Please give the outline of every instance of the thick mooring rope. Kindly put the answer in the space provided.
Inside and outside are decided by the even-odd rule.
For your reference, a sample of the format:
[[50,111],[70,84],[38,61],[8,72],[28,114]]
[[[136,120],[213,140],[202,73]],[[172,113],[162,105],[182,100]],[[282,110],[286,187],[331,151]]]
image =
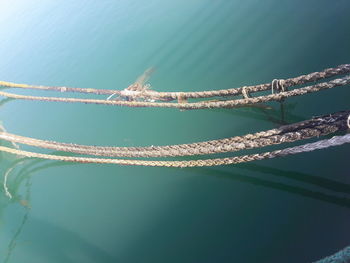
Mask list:
[[332,255],[322,259],[315,262],[313,263],[349,263],[350,261],[350,246],[347,247],[339,251]]
[[12,134],[5,131],[0,132],[0,138],[15,143],[19,143],[37,147],[81,154],[100,156],[119,157],[165,157],[186,156],[203,155],[227,152],[231,152],[262,147],[312,138],[329,134],[347,129],[348,116],[350,116],[350,111],[344,111],[328,115],[313,118],[309,120],[293,124],[283,126],[279,128],[242,136],[237,136],[223,139],[187,144],[161,146],[139,147],[115,147],[93,146],[63,143],[52,141],[36,139]]
[[[231,164],[276,157],[324,148],[342,144],[348,142],[349,136],[335,137],[330,140],[324,140],[318,142],[271,152],[233,157],[183,161],[155,161],[114,159],[110,159],[86,157],[74,157],[60,156],[30,152],[23,151],[2,146],[0,146],[0,151],[3,151],[23,156],[65,161],[88,163],[109,163],[125,165],[159,166],[174,167],[214,166]],[[308,130],[313,132],[317,130],[319,135],[326,134],[340,130],[350,129],[349,119],[350,111],[344,111],[325,116],[317,117],[310,120],[294,124],[283,126],[281,128],[255,134],[249,134],[245,136],[228,138],[235,142],[239,141],[252,140],[250,141],[265,139],[268,143],[264,145],[255,145],[258,147],[289,141],[288,137],[292,133],[297,135],[296,139],[303,139]],[[96,155],[95,152],[89,152],[91,146],[69,145],[73,148],[68,148],[69,144],[65,144],[54,142],[38,140],[9,134],[2,132],[3,137],[10,141],[28,144],[39,147],[43,147],[49,145],[54,146],[65,147],[68,149],[60,148],[56,148],[60,150],[71,150],[75,147],[79,150],[86,150],[84,154],[92,154]],[[275,138],[278,133],[282,135],[289,135],[285,137],[279,137],[279,142],[274,139],[269,140],[269,137]],[[127,147],[123,149],[127,151],[141,150],[142,147],[128,149]],[[153,151],[152,147],[145,148],[148,150]],[[264,139],[264,135],[267,135]]]
[[[34,89],[101,94],[116,94],[120,97],[125,96],[127,100],[112,100],[48,97],[42,97],[16,94],[0,91],[0,95],[16,99],[49,101],[90,103],[112,105],[120,105],[134,107],[163,107],[170,108],[193,109],[248,106],[257,103],[262,103],[270,101],[280,101],[286,98],[316,92],[322,90],[350,84],[350,75],[305,87],[292,90],[288,90],[289,87],[343,74],[350,73],[350,63],[333,68],[327,69],[322,72],[317,72],[286,80],[274,79],[273,83],[235,89],[215,91],[193,92],[186,93],[182,92],[159,93],[142,89],[142,94],[130,93],[131,89],[126,96],[124,90],[119,93],[113,90],[77,89],[78,88],[36,86],[4,82],[0,82],[0,87]],[[345,130],[350,124],[350,111],[344,111],[294,124],[283,126],[279,128],[257,133],[217,140],[187,144],[176,145],[141,147],[115,147],[93,146],[63,143],[52,141],[36,139],[12,134],[5,131],[0,131],[0,138],[15,143],[20,143],[42,148],[88,155],[115,157],[167,157],[205,155],[219,153],[231,152],[262,147],[301,140]],[[207,166],[228,164],[268,158],[285,154],[294,154],[285,150],[293,150],[297,152],[300,148],[289,148],[282,150],[260,154],[247,155],[235,157],[184,161],[157,161],[109,159],[86,157],[75,157],[59,156],[22,151],[18,149],[13,149],[1,146],[0,150],[25,156],[67,161],[105,163],[113,163],[127,165],[161,166],[178,167]],[[233,96],[241,94],[244,99],[237,99],[213,101],[204,101],[188,103],[186,98],[206,98],[216,96]],[[251,93],[266,90],[271,87],[271,94],[252,98]],[[139,100],[145,97],[155,99],[164,100],[159,102],[147,100]],[[164,101],[178,99],[178,103]],[[317,148],[321,145],[311,145]],[[139,88],[131,91],[138,92]],[[132,99],[134,95],[137,100]]]
[[17,99],[29,100],[44,101],[66,102],[77,103],[95,104],[114,105],[134,107],[154,107],[167,108],[190,109],[219,108],[231,108],[250,105],[258,103],[263,103],[271,101],[280,101],[286,98],[296,96],[317,92],[322,90],[329,89],[339,86],[344,86],[350,84],[350,75],[341,78],[335,79],[328,82],[321,83],[297,89],[268,95],[251,98],[217,101],[205,101],[189,103],[187,102],[176,103],[168,102],[129,101],[115,100],[88,99],[74,98],[48,97],[21,95],[0,91],[0,96]]
[[[239,88],[194,92],[158,92],[150,90],[125,94],[124,90],[115,90],[83,88],[74,88],[62,86],[62,87],[22,84],[10,82],[0,81],[0,86],[10,88],[36,89],[41,90],[46,90],[64,92],[71,92],[86,93],[102,95],[110,95],[114,94],[120,97],[143,98],[147,98],[157,100],[174,100],[194,98],[204,98],[223,97],[250,94],[257,92],[269,90],[272,88],[272,83],[269,83],[251,86],[247,86]],[[350,73],[350,64],[344,64],[333,68],[329,68],[320,72],[316,72],[296,77],[283,80],[278,80],[283,82],[283,87],[287,88],[298,85],[302,85],[311,82],[315,82],[323,79],[345,74]]]
[[308,152],[333,146],[338,146],[350,142],[350,134],[342,136],[336,136],[330,139],[307,144],[300,146],[292,147],[281,150],[256,154],[233,157],[197,160],[181,161],[151,161],[139,160],[117,159],[96,158],[86,157],[78,157],[54,155],[37,153],[13,149],[8,147],[0,146],[0,151],[32,158],[37,158],[70,162],[87,163],[110,164],[145,166],[168,167],[195,167],[214,166],[234,164],[253,161],[273,158],[283,156],[305,152]]
[[[64,87],[44,86],[39,86],[0,81],[0,86],[8,88],[36,89],[50,91],[89,93],[102,95],[117,95],[119,100],[97,99],[68,98],[56,97],[46,97],[21,95],[0,91],[0,96],[17,99],[46,101],[65,102],[95,104],[114,105],[134,107],[156,107],[186,109],[221,108],[230,108],[248,106],[257,103],[262,103],[270,101],[280,101],[289,97],[302,95],[349,84],[350,80],[349,76],[330,81],[326,83],[321,83],[314,85],[289,91],[288,88],[297,85],[318,81],[323,79],[345,74],[350,73],[350,64],[345,64],[334,68],[330,68],[320,72],[316,72],[301,76],[284,80],[280,79],[275,79],[270,83],[231,89],[196,92],[158,92],[146,89],[136,90],[130,90],[126,89],[122,90],[88,89]],[[205,100],[190,103],[186,101],[189,98],[212,98],[214,97],[222,97],[221,100]],[[272,95],[252,97],[252,93],[269,90],[270,88]],[[242,95],[244,99],[235,99],[227,100],[223,97],[233,96]],[[177,99],[178,103],[170,102]]]

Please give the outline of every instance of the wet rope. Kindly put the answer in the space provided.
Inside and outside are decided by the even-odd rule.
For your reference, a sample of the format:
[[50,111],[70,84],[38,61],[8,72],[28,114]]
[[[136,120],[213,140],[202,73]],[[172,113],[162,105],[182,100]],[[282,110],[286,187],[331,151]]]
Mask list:
[[[45,154],[24,151],[17,149],[13,149],[8,147],[0,146],[0,151],[21,155],[28,157],[33,157],[47,159],[73,162],[92,163],[108,163],[124,165],[160,166],[171,167],[185,167],[208,166],[225,165],[264,159],[310,151],[317,149],[321,149],[346,143],[350,140],[350,134],[343,136],[336,136],[329,140],[325,140],[317,142],[270,152],[266,152],[261,154],[256,154],[233,157],[183,161],[153,161],[137,160],[115,159],[94,158],[88,157],[70,157]],[[342,122],[342,125],[336,126],[337,128],[332,130],[336,131],[340,127],[344,130],[348,128],[350,129],[349,116],[350,116],[349,111],[344,112],[340,112],[326,116],[317,117],[310,120],[292,125],[283,126],[282,131],[287,132],[293,132],[297,133],[306,127],[312,127],[317,129],[321,129],[329,124],[328,127],[337,122]],[[242,137],[232,137],[237,138],[242,139]],[[276,132],[275,129],[272,133]]]
[[350,262],[350,246],[347,247],[339,251],[332,255],[322,259],[315,262],[313,263],[346,263]]
[[[0,81],[0,86],[8,88],[14,88],[33,89],[63,92],[73,92],[94,94],[103,95],[116,95],[120,97],[140,97],[163,100],[177,100],[180,98],[184,99],[195,98],[203,98],[220,97],[235,96],[243,94],[244,90],[250,93],[265,91],[271,89],[272,83],[269,83],[251,86],[246,86],[242,88],[235,88],[231,89],[217,90],[194,92],[158,92],[150,90],[139,92],[136,91],[132,94],[123,94],[124,90],[110,90],[106,89],[78,88],[48,86],[21,84],[10,82]],[[315,82],[323,79],[345,74],[350,73],[350,64],[346,64],[331,68],[326,69],[320,72],[316,72],[296,77],[283,80],[283,87],[287,88],[292,86],[301,85],[311,82]]]
[[[349,84],[350,80],[350,75],[329,81],[289,91],[288,87],[318,80],[350,72],[350,63],[333,68],[327,69],[322,72],[317,72],[286,80],[275,79],[269,84],[226,90],[197,92],[168,92],[162,93],[146,90],[137,95],[138,90],[132,90],[133,93],[124,94],[125,90],[117,92],[113,90],[77,89],[79,88],[36,86],[4,82],[0,82],[0,86],[14,88],[36,89],[99,94],[115,94],[128,100],[108,100],[33,96],[21,95],[0,91],[0,95],[16,99],[66,102],[93,103],[98,104],[128,106],[133,107],[160,107],[186,109],[219,108],[224,107],[236,107],[271,101],[280,101],[289,97],[302,95]],[[6,131],[0,132],[0,138],[13,142],[21,143],[38,147],[98,156],[121,157],[155,157],[188,156],[238,151],[305,139],[328,134],[341,130],[350,125],[350,118],[348,112],[342,112],[325,117],[320,117],[307,121],[259,133],[197,143],[177,145],[142,147],[112,147],[92,146],[62,143],[25,137],[8,133]],[[74,160],[78,162],[94,162],[154,166],[186,167],[191,166],[208,166],[243,162],[261,158],[271,158],[275,154],[283,154],[283,150],[261,154],[249,155],[227,158],[222,158],[186,161],[155,161],[110,159],[83,157],[51,157],[66,160]],[[188,103],[186,98],[206,98],[216,96],[233,96],[243,94],[243,99],[211,101],[204,101]],[[50,159],[50,155],[22,151],[1,146],[2,151],[22,153],[26,156]],[[169,99],[178,99],[178,103],[166,102],[160,102],[133,100],[142,93],[146,98]],[[250,93],[266,90],[271,88],[271,95],[252,97]],[[347,126],[343,124],[346,117]]]
[[[69,98],[61,99],[63,98],[37,97],[30,96],[24,97],[22,96],[4,92],[0,95],[12,98],[23,99],[51,101],[72,102],[92,103],[117,105],[135,107],[150,107],[203,108],[214,108],[216,104],[193,105],[190,107],[183,104],[188,104],[186,100],[189,98],[201,98],[224,97],[242,95],[246,99],[250,98],[252,93],[264,91],[271,89],[273,95],[275,90],[284,92],[290,87],[316,81],[323,79],[345,74],[350,73],[350,64],[344,64],[334,68],[329,68],[320,72],[316,72],[296,77],[283,80],[274,80],[270,83],[252,86],[245,86],[241,88],[195,92],[158,92],[147,89],[136,90],[130,91],[126,89],[122,90],[90,89],[65,87],[46,86],[42,86],[14,83],[10,82],[0,81],[0,86],[7,88],[11,88],[34,89],[50,91],[87,93],[101,95],[110,95],[106,100],[89,100]],[[164,101],[176,100],[186,103],[176,103],[166,106],[160,102],[154,104],[152,102],[157,100]],[[256,102],[249,102],[243,103],[240,101],[236,106],[229,103],[219,107],[234,107],[240,105],[244,105]],[[108,103],[112,95],[116,95],[120,98],[117,103]],[[134,99],[143,100],[144,103],[135,103]],[[271,98],[271,100],[281,100],[284,96],[276,98]],[[206,100],[201,103],[211,103]],[[181,104],[181,106],[176,107],[175,104]],[[122,101],[123,98],[128,101]]]
[[[288,148],[282,150],[276,151],[272,154],[270,156],[280,157],[288,155],[296,154],[300,153],[309,152],[316,150],[323,149],[335,146],[339,146],[346,143],[350,143],[350,134],[345,134],[347,135],[339,136],[335,136],[330,139],[321,140],[316,142]],[[271,158],[275,158],[273,157],[268,157]]]
[[81,154],[101,156],[118,157],[167,157],[186,156],[203,155],[228,152],[258,148],[289,142],[293,142],[329,134],[346,129],[349,121],[350,111],[344,111],[329,115],[317,117],[301,122],[283,126],[279,128],[242,136],[238,136],[222,139],[186,144],[161,146],[139,147],[117,147],[95,146],[63,143],[52,141],[36,139],[12,134],[5,131],[0,132],[0,138],[15,143],[19,143],[37,147]]
[[11,198],[13,197],[7,185],[8,178],[13,169],[17,167],[16,166],[25,162],[27,160],[21,160],[17,162],[16,161],[15,165],[12,166],[8,169],[7,170],[5,174],[4,175],[3,188],[5,192],[5,194],[9,199],[13,199]]
[[[38,158],[70,162],[89,163],[104,163],[124,165],[154,166],[163,167],[190,167],[213,166],[235,164],[239,163],[278,157],[312,151],[340,145],[350,142],[350,134],[342,136],[335,136],[330,139],[288,148],[271,152],[233,157],[184,161],[155,161],[133,160],[111,159],[84,157],[71,157],[22,151],[17,148],[13,149],[8,147],[0,146],[0,151],[6,152],[31,158]],[[272,130],[244,136],[238,136],[230,138],[239,141],[243,141],[247,139],[258,138],[261,136],[278,132],[287,132],[285,135],[293,131],[297,134],[301,135],[302,128],[311,127],[321,132],[327,126],[331,126],[326,128],[329,132],[332,126],[336,127],[331,130],[335,131],[339,129],[343,130],[347,128],[350,129],[350,111],[345,111],[332,114],[326,116],[316,117],[310,120],[290,125],[283,126],[279,129]],[[9,137],[13,136],[13,138],[6,138],[12,142],[18,142],[40,147],[44,146],[40,144],[30,144],[29,141],[42,143],[49,142],[9,134],[5,132],[8,135],[0,134]],[[7,182],[8,176],[14,167],[10,167],[4,175],[3,187],[6,194],[11,200],[12,196],[7,186]],[[52,145],[63,146],[70,145],[52,142]],[[288,141],[284,138],[278,141],[280,143]],[[88,150],[91,146],[79,146]],[[59,148],[59,150],[68,151],[64,148]],[[335,124],[338,122],[344,125]],[[90,152],[83,152],[85,153],[94,154]],[[147,149],[150,151],[153,147]]]
[[139,160],[117,159],[96,158],[88,157],[78,157],[54,155],[37,153],[9,148],[9,147],[0,146],[0,151],[32,158],[37,158],[70,162],[87,163],[108,164],[112,164],[140,166],[169,167],[195,167],[214,166],[234,164],[258,160],[269,159],[294,154],[322,149],[334,146],[338,146],[350,142],[350,134],[342,136],[335,136],[331,139],[319,141],[315,143],[310,143],[303,145],[270,152],[233,157],[209,159],[182,161],[151,161]]
[[297,89],[294,90],[276,93],[264,96],[260,96],[252,98],[248,98],[232,100],[212,101],[205,101],[189,103],[184,100],[181,103],[163,102],[135,101],[112,100],[90,99],[71,98],[51,97],[46,97],[22,95],[14,94],[2,91],[0,91],[0,96],[17,99],[43,101],[47,101],[79,103],[93,104],[114,105],[134,107],[154,107],[167,108],[190,109],[219,108],[231,108],[272,101],[280,101],[289,97],[298,96],[340,86],[344,86],[350,84],[350,74],[341,78],[335,79],[328,82],[321,83]]

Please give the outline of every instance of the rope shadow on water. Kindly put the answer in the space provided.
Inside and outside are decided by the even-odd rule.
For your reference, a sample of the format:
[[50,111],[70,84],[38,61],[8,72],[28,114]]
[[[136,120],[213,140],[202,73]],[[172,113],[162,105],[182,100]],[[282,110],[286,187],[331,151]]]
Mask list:
[[285,170],[261,165],[252,163],[248,164],[237,164],[236,168],[244,169],[256,172],[258,172],[279,177],[285,177],[289,179],[306,183],[327,189],[333,191],[343,193],[350,194],[350,184],[343,183],[330,179],[319,176],[312,175],[302,172],[298,172]]
[[[13,203],[18,203],[25,207],[25,212],[21,221],[18,227],[14,233],[8,245],[7,251],[3,262],[8,262],[11,258],[13,253],[15,253],[15,249],[18,242],[17,241],[29,217],[31,209],[30,203],[31,195],[31,181],[30,181],[32,174],[38,171],[52,167],[67,165],[74,165],[77,163],[66,163],[57,161],[55,162],[39,159],[23,158],[19,158],[10,163],[7,169],[8,175],[9,177],[11,172],[11,182],[8,183],[12,198],[7,198],[7,202],[0,202],[0,211],[4,211],[8,204]],[[19,192],[20,187],[25,181],[26,192],[24,200],[20,195]],[[107,258],[109,263],[114,261],[111,259],[113,258],[101,251],[99,251],[94,248],[99,254],[103,254],[103,257]],[[1,199],[5,199],[5,191],[3,187],[0,190],[0,194],[2,195]],[[18,172],[15,173],[11,171],[18,166],[22,166]],[[52,154],[63,154],[60,152],[55,152]],[[38,166],[36,165],[43,163],[43,165]],[[87,245],[91,246],[90,244]]]
[[[29,204],[31,195],[31,186],[30,177],[25,178],[18,175],[20,174],[13,175],[13,171],[16,167],[21,165],[25,167],[31,165],[25,162],[31,160],[28,158],[17,158],[9,164],[3,176],[9,176],[11,173],[13,179],[11,184],[10,197],[8,195],[8,190],[7,186],[4,182],[0,190],[1,197],[0,198],[4,200],[6,197],[6,202],[0,202],[0,211],[3,212],[7,206],[11,203],[18,203],[25,207],[25,212],[21,221],[14,233],[8,244],[6,253],[4,256],[4,263],[9,262],[10,258],[14,252],[18,242],[17,241],[29,217],[30,212],[30,208]],[[23,181],[28,181],[25,183],[26,189],[25,199],[22,199],[18,193],[19,188]],[[32,160],[32,163],[37,163],[43,160]],[[0,213],[0,217],[2,217],[2,213]],[[25,202],[21,201],[25,200]]]
[[[20,186],[22,185],[23,181],[31,179],[32,174],[38,171],[53,167],[72,165],[81,164],[79,163],[66,162],[56,161],[50,161],[42,159],[21,158],[15,160],[11,163],[7,169],[5,175],[10,169],[11,175],[10,172],[7,176],[10,181],[7,184],[10,192],[14,197],[14,201],[18,201],[21,200],[17,197],[19,190]],[[74,154],[57,151],[50,154],[57,155],[64,155],[69,156]],[[15,167],[22,165],[22,166],[16,174],[11,172]],[[3,186],[0,192],[5,191]],[[38,164],[43,164],[39,166]]]
[[291,113],[292,110],[296,107],[297,103],[287,103],[283,102],[279,104],[278,108],[270,105],[260,104],[262,105],[252,105],[252,107],[242,107],[234,110],[230,109],[211,109],[211,111],[228,114],[234,116],[252,119],[262,121],[267,121],[272,123],[278,126],[292,123],[301,122],[307,118]]
[[[343,207],[350,208],[350,198],[343,197],[339,197],[335,195],[330,194],[317,191],[313,191],[299,186],[295,186],[284,183],[277,182],[270,180],[259,178],[252,176],[245,175],[234,172],[229,172],[214,168],[191,168],[200,175],[206,175],[223,179],[227,179],[253,185],[261,186],[286,192],[301,196],[306,197],[325,202],[338,205]],[[301,176],[297,172],[295,176],[293,172],[289,172],[289,176],[294,177]],[[323,185],[324,181],[320,180],[317,184],[319,185]],[[347,189],[348,185],[345,184],[341,187]],[[340,183],[336,182],[339,188]]]
[[[11,98],[3,98],[5,99],[1,99],[0,102],[0,107],[7,103],[11,101],[15,100],[17,99]],[[6,89],[5,88],[1,88],[0,86],[0,90],[2,89]]]
[[26,209],[26,211],[19,226],[15,232],[10,242],[9,241],[7,252],[5,258],[3,262],[5,263],[9,262],[10,259],[16,247],[18,237],[22,231],[28,219],[29,215],[29,209]]
[[[201,175],[209,175],[224,179],[228,179],[232,180],[265,187],[274,189],[322,201],[350,208],[350,199],[346,198],[342,198],[328,194],[323,194],[325,193],[311,191],[305,188],[293,186],[268,180],[231,172],[223,171],[219,169],[205,168],[192,168],[193,171],[197,171]],[[284,176],[296,180],[301,179],[300,181],[306,182],[320,186],[330,183],[332,187],[327,189],[334,190],[340,190],[348,193],[349,187],[348,185],[337,182],[331,180],[318,177],[315,178],[305,173],[301,173],[289,171],[284,175],[285,171],[269,167],[252,164],[249,165],[245,164],[235,166],[238,168],[261,172],[277,176]],[[35,172],[44,169],[57,166],[70,165],[75,163],[49,162],[45,160],[32,160],[32,162],[28,163],[19,171],[16,177],[18,183],[22,181],[17,178],[21,178],[23,180]],[[9,245],[7,259],[9,259],[15,248],[16,241],[21,232],[24,225],[27,220],[29,208],[24,216],[21,224],[15,234]],[[303,179],[309,177],[312,179]],[[43,165],[36,166],[41,163]]]

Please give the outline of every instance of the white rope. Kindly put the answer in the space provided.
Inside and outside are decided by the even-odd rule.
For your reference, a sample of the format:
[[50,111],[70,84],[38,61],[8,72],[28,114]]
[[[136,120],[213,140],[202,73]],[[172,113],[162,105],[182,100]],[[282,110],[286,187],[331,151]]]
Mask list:
[[[350,134],[347,134],[343,136],[335,136],[330,139],[322,140],[312,143],[310,143],[294,147],[287,148],[282,150],[276,151],[276,156],[286,156],[284,155],[294,154],[313,151],[315,150],[322,149],[334,146],[338,146],[346,143],[350,143]],[[271,158],[274,158],[275,156],[271,156]]]
[[[350,143],[350,133],[342,136],[335,136],[330,139],[322,140],[316,142],[288,148],[271,152],[266,155],[261,156],[261,158],[257,158],[256,160],[268,158],[273,158],[277,157],[306,152],[310,152],[316,150],[323,149],[335,146],[338,146],[346,143]],[[9,175],[15,166],[13,166],[7,170],[4,176],[3,188],[4,188],[6,196],[8,196],[11,200],[12,196],[7,186],[7,180]],[[349,123],[350,121],[350,114],[348,118],[348,126],[350,127]],[[102,159],[108,161],[113,161],[113,159]],[[92,158],[84,158],[89,159],[93,161],[96,159]],[[122,161],[120,160],[114,160],[117,161]],[[59,157],[58,155],[54,157]]]
[[7,186],[7,182],[8,176],[15,167],[14,165],[13,167],[9,168],[6,172],[4,176],[3,189],[4,187],[5,195],[10,199],[12,199],[12,195],[9,190]]
[[109,96],[108,96],[106,100],[110,100],[111,98],[117,94],[118,93],[114,93],[112,94]]
[[349,246],[345,248],[332,255],[317,261],[313,263],[343,263],[350,262],[350,246]]
[[281,91],[284,92],[285,90],[285,88],[283,84],[282,85],[283,80],[281,79],[273,79],[271,83],[271,93],[274,94],[276,90],[276,93],[280,93]]
[[19,162],[14,165],[8,169],[7,170],[4,175],[3,188],[5,192],[5,194],[9,199],[13,199],[11,198],[13,197],[9,190],[8,186],[7,185],[8,178],[13,169],[18,165],[23,163],[27,160],[23,160]]
[[242,87],[242,94],[245,99],[247,99],[251,98],[251,96],[249,92],[247,90],[247,86],[243,86],[245,87]]

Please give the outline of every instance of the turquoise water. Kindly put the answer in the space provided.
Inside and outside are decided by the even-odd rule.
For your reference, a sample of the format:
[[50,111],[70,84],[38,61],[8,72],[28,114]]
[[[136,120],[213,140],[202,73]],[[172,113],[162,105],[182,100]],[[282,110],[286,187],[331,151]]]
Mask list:
[[[25,160],[20,163],[13,155],[1,154],[1,176],[12,167],[9,179],[9,189],[14,197],[10,200],[0,191],[0,262],[310,262],[329,255],[350,244],[349,231],[350,210],[349,145],[321,151],[227,167],[184,169],[129,167],[105,165],[62,163],[39,160]],[[287,78],[350,62],[350,2],[345,0],[279,1],[275,0],[219,1],[202,0],[174,1],[39,1],[0,1],[0,80],[47,85],[63,85],[86,88],[124,89],[149,67],[156,69],[149,82],[156,91],[180,91],[221,89],[268,82],[275,78]],[[95,105],[17,101],[1,101],[0,120],[8,132],[36,138],[95,145],[139,146],[184,143],[227,137],[278,127],[281,123],[279,103],[269,103],[273,110],[239,109],[180,111],[173,109],[137,109]],[[285,101],[285,122],[295,122],[318,115],[349,109],[350,92],[348,86]],[[12,90],[22,94],[48,94],[44,92]]]

